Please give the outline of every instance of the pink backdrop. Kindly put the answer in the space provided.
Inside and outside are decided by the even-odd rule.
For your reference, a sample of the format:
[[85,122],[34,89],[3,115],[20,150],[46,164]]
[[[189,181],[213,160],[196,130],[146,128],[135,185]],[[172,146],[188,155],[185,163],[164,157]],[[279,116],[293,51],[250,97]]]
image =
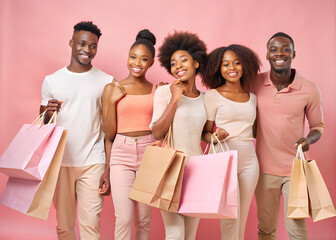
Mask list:
[[[70,49],[67,44],[71,37],[73,25],[82,20],[93,20],[102,30],[103,34],[101,38],[98,53],[94,61],[95,65],[120,80],[128,74],[126,66],[127,53],[138,31],[144,28],[150,29],[157,37],[157,47],[161,45],[163,38],[175,30],[186,30],[197,33],[207,44],[209,51],[219,46],[235,43],[244,44],[255,50],[259,55],[264,65],[262,69],[267,70],[268,64],[265,58],[266,49],[265,45],[269,37],[277,31],[283,31],[292,36],[295,41],[297,56],[292,65],[304,76],[316,82],[321,89],[323,97],[323,104],[326,128],[321,140],[312,147],[310,155],[316,159],[334,200],[336,199],[335,150],[336,132],[335,128],[336,114],[335,102],[336,80],[335,34],[336,6],[334,0],[301,0],[261,1],[255,0],[247,1],[207,0],[172,0],[168,1],[146,0],[142,1],[76,0],[41,1],[35,0],[0,0],[1,53],[0,58],[0,153],[1,155],[22,124],[31,122],[38,114],[40,102],[40,88],[45,75],[49,74],[67,65],[70,60]],[[55,230],[55,211],[52,207],[47,221],[37,220],[18,213],[1,205],[0,210],[0,239],[56,239]],[[308,219],[308,230],[310,239],[336,239],[336,218],[314,223]],[[102,239],[113,239],[114,223],[112,199],[108,196],[105,200],[101,224]],[[197,239],[219,239],[220,233],[218,220],[201,220],[198,231]],[[256,207],[253,199],[246,231],[246,239],[257,239]],[[173,80],[157,62],[148,73],[148,79],[154,82]],[[163,225],[159,212],[154,210],[151,239],[163,239],[164,233]],[[283,214],[279,220],[278,239],[288,239],[284,227]],[[0,193],[3,191],[7,178],[0,173]]]

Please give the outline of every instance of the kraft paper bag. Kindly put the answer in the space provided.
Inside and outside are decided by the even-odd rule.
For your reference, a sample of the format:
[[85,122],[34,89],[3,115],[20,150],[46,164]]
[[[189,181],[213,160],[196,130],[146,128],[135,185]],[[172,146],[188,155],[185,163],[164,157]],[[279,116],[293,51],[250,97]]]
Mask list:
[[326,185],[320,172],[317,165],[315,159],[310,161],[304,161],[304,168],[306,176],[310,203],[310,213],[312,218],[314,222],[336,216],[336,212],[331,198]]
[[182,189],[180,205],[178,213],[188,216],[200,218],[224,219],[231,218],[237,218],[237,213],[238,209],[237,198],[238,194],[237,190],[238,186],[237,171],[237,150],[230,151],[198,156],[191,156],[185,170]]
[[133,185],[128,197],[132,199],[169,212],[177,212],[180,196],[185,159],[183,153],[170,148],[166,148],[150,145],[152,146],[147,146],[141,162],[140,167]]
[[45,220],[47,219],[55,189],[61,164],[67,136],[67,131],[64,131],[62,127],[56,127],[51,136],[59,139],[59,143],[56,150],[50,165],[42,181],[38,181],[23,179],[14,178],[10,177],[0,199],[0,203],[11,208],[29,216]]
[[293,161],[292,169],[290,186],[288,204],[288,208],[287,217],[291,219],[301,219],[309,217],[309,211],[308,204],[309,206],[308,195],[306,177],[304,171],[303,164],[305,160],[302,150],[302,146],[299,144],[296,157]]
[[43,118],[44,114],[41,114],[39,118],[35,120],[33,124],[24,124],[19,131],[3,154],[0,159],[0,171],[9,177],[33,180],[42,180],[45,174],[55,152],[60,138],[50,137],[56,126],[55,122],[43,125],[41,124],[36,125],[34,124],[40,117]]

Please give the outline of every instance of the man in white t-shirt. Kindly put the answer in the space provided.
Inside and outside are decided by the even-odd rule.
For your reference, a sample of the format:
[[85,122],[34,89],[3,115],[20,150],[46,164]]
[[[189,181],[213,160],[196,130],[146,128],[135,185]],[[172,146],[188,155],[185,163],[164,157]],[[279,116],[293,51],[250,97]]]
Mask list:
[[101,32],[99,28],[91,22],[80,22],[74,26],[73,36],[69,43],[72,51],[70,64],[45,78],[43,83],[41,92],[42,98],[40,112],[47,110],[44,121],[48,122],[53,113],[57,110],[57,124],[68,130],[68,136],[54,198],[58,225],[57,230],[58,239],[76,239],[74,228],[76,220],[76,204],[78,209],[78,220],[81,239],[100,239],[100,215],[103,205],[103,196],[110,194],[109,171],[109,155],[111,142],[106,140],[106,157],[104,146],[104,137],[101,127],[101,97],[105,85],[113,81],[113,77],[92,66],[91,60],[95,57]]

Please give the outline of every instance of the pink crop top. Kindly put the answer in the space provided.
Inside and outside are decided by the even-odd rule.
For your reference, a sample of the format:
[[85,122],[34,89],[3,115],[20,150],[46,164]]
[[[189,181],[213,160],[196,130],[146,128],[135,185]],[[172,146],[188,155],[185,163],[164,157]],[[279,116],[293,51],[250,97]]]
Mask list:
[[152,119],[153,107],[153,102],[154,94],[156,87],[153,83],[152,93],[144,95],[131,95],[127,94],[118,102],[116,106],[117,114],[117,133],[122,133],[138,131],[142,131],[151,130],[149,127]]

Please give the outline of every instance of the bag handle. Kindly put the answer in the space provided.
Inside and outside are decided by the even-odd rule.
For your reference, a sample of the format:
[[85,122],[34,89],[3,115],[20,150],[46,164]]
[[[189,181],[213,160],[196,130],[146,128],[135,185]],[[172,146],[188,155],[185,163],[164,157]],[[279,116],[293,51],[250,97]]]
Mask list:
[[[46,110],[38,116],[33,122],[31,125],[31,126],[34,125],[40,125],[40,127],[43,123],[44,117],[46,113],[47,110]],[[56,122],[57,115],[57,111],[54,111],[53,115],[52,116],[47,124],[51,124],[53,120]]]
[[[222,142],[224,143],[227,150],[227,151],[231,151],[230,150],[225,140],[223,139],[221,142],[218,138],[216,134],[214,134],[214,136],[218,142],[218,144],[220,147],[222,151],[222,152],[226,152],[223,147]],[[210,144],[208,144],[207,144],[206,148],[203,153],[203,156],[207,151],[209,146],[210,145],[210,149],[209,149],[210,151],[212,147],[213,152],[216,154],[215,148],[212,136],[211,138],[211,140]]]
[[296,158],[297,159],[299,159],[306,160],[302,149],[302,144],[299,144],[297,149]]
[[163,139],[160,141],[159,146],[167,148],[173,148],[172,139],[172,124],[171,124],[168,130],[168,131]]

